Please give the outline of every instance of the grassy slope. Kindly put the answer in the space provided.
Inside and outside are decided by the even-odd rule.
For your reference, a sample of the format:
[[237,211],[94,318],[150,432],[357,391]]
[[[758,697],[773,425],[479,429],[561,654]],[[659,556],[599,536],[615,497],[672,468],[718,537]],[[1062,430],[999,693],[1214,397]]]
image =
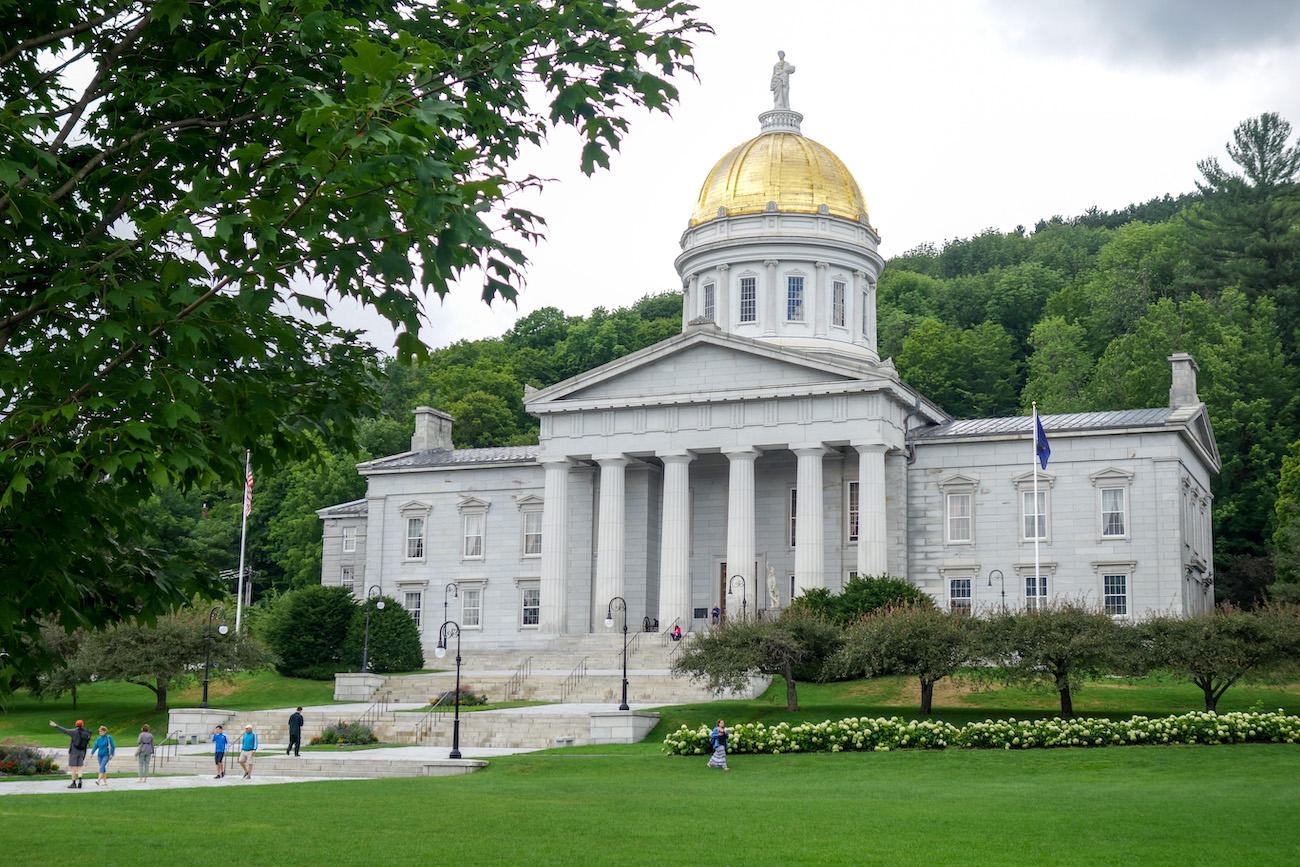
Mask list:
[[1293,864],[1300,860],[1300,846],[1293,832],[1296,800],[1300,795],[1300,751],[1284,745],[1242,745],[1225,747],[1156,747],[1020,752],[972,751],[733,757],[731,773],[706,770],[703,759],[645,755],[533,755],[494,760],[490,769],[471,776],[124,793],[86,798],[82,793],[0,797],[0,816],[9,864],[69,864],[85,860],[84,848],[51,845],[49,830],[70,820],[93,829],[96,865],[136,864],[156,858],[184,864],[225,857],[252,858],[257,864],[422,864],[431,862],[562,864],[856,864],[860,863],[1069,864]]

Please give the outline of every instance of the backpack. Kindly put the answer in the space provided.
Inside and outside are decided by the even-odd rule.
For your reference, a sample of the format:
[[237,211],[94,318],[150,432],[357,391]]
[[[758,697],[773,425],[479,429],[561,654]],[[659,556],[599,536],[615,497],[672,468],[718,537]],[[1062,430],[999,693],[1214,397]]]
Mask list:
[[90,733],[84,729],[79,729],[74,732],[72,740],[72,745],[74,749],[80,750],[84,750],[88,747],[90,740]]

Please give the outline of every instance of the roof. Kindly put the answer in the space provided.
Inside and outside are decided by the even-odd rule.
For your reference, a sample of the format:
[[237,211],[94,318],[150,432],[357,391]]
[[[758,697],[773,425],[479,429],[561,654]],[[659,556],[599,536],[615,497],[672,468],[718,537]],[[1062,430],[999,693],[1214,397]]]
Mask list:
[[535,445],[410,452],[358,464],[358,471],[363,474],[380,471],[416,469],[457,468],[498,464],[532,463],[536,461],[541,448]]
[[[1164,426],[1169,422],[1176,410],[1166,407],[1158,408],[1061,414],[1040,416],[1045,433],[1059,432],[1063,433],[1128,429],[1136,427]],[[1022,435],[1028,436],[1031,432],[1032,416],[958,420],[912,431],[910,435],[915,440],[969,437]]]
[[365,517],[368,513],[368,500],[360,499],[324,508],[315,511],[322,518]]

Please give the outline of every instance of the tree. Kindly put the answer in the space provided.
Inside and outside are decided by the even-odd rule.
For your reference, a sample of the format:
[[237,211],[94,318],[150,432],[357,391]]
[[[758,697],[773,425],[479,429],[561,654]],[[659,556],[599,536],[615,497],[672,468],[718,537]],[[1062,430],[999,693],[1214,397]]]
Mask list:
[[246,635],[220,635],[214,625],[208,644],[209,607],[186,609],[159,617],[154,625],[133,621],[86,634],[72,668],[89,674],[93,680],[118,680],[146,687],[156,695],[156,710],[168,709],[168,692],[192,680],[196,671],[204,671],[209,649],[211,654],[210,672],[219,679],[237,670],[253,670],[269,665],[270,656],[259,640]]
[[981,640],[980,655],[1001,668],[995,675],[1008,684],[1047,688],[1059,694],[1062,717],[1073,717],[1072,694],[1079,689],[1086,677],[1108,674],[1127,663],[1126,649],[1134,636],[1104,613],[1073,602],[1057,602],[1038,610],[996,612],[980,624]]
[[836,594],[825,588],[813,588],[793,600],[789,609],[813,614],[837,624],[842,627],[847,627],[865,615],[876,613],[892,606],[909,605],[934,607],[929,595],[906,579],[889,576],[860,576],[853,572],[840,593]]
[[799,670],[812,666],[820,667],[836,650],[843,634],[842,628],[812,613],[789,609],[777,620],[749,620],[733,619],[704,633],[694,635],[677,653],[671,670],[674,675],[704,680],[709,688],[717,691],[743,689],[754,674],[781,675],[786,681],[787,710],[798,711],[796,679]]
[[932,714],[933,690],[936,682],[968,664],[972,657],[972,622],[968,616],[940,610],[931,605],[910,603],[886,608],[863,617],[848,628],[843,645],[830,664],[839,676],[852,677],[898,674],[915,676],[920,680],[921,695],[920,714]]
[[336,672],[347,670],[344,646],[353,616],[359,608],[350,589],[339,586],[328,587],[317,584],[289,592],[275,599],[257,626],[261,636],[278,658],[277,669],[286,676],[330,680]]
[[[407,672],[422,670],[425,662],[418,629],[412,616],[395,598],[383,596],[384,606],[381,610],[376,605],[378,598],[369,599],[353,615],[349,625],[344,651],[345,661],[355,670],[362,671],[362,656],[366,656],[368,670],[378,673]],[[368,654],[366,642],[366,607],[370,608]]]
[[349,296],[393,322],[403,357],[421,354],[417,336],[428,292],[442,296],[457,278],[482,275],[484,300],[514,298],[526,261],[521,246],[541,236],[542,218],[512,205],[512,194],[542,181],[517,174],[516,157],[556,127],[574,126],[582,138],[582,170],[605,166],[629,128],[623,114],[640,107],[665,112],[678,97],[671,76],[690,73],[690,39],[708,30],[683,2],[531,2],[393,3],[386,0],[212,0],[88,0],[84,3],[6,4],[0,18],[0,240],[6,250],[0,268],[0,557],[0,628],[19,673],[55,663],[35,624],[42,615],[95,629],[134,615],[155,616],[215,586],[186,565],[150,554],[136,508],[161,486],[188,488],[242,477],[244,449],[253,447],[256,472],[311,454],[311,434],[347,451],[355,442],[355,420],[375,396],[370,349],[328,321],[328,300]]
[[1206,712],[1216,712],[1218,701],[1230,686],[1243,680],[1260,679],[1283,670],[1293,672],[1300,658],[1300,606],[1275,604],[1252,613],[1226,606],[1204,615],[1187,618],[1157,617],[1143,623],[1140,628],[1149,664],[1193,683],[1203,691]]
[[1033,352],[1028,361],[1026,382],[1022,391],[1021,410],[1028,412],[1032,401],[1038,401],[1040,413],[1049,414],[1083,412],[1091,408],[1085,393],[1090,380],[1094,362],[1085,345],[1086,335],[1083,326],[1068,323],[1061,316],[1046,316],[1034,326],[1029,339]]

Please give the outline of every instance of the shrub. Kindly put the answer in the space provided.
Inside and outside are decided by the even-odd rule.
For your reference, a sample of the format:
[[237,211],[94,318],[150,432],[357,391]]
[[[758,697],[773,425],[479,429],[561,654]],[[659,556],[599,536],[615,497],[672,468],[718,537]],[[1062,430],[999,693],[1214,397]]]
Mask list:
[[[459,706],[472,706],[485,705],[489,703],[486,693],[475,694],[472,687],[468,685],[461,685]],[[457,692],[453,689],[442,692],[431,701],[431,705],[440,704],[444,707],[451,707],[455,702]]]
[[51,758],[41,752],[39,746],[20,738],[7,738],[0,742],[0,775],[13,776],[32,776],[58,773],[60,767]]
[[265,641],[279,658],[278,671],[287,676],[329,679],[337,672],[346,671],[349,667],[344,660],[343,649],[349,623],[359,607],[348,588],[315,585],[286,593],[272,604],[261,620]]
[[816,613],[841,626],[847,626],[862,616],[893,606],[908,605],[933,606],[933,601],[928,594],[905,579],[885,575],[874,577],[863,577],[854,573],[846,583],[840,594],[833,594],[825,588],[813,588],[792,602],[791,608]]
[[326,727],[319,737],[312,737],[310,744],[332,744],[363,745],[377,743],[378,739],[370,727],[355,723],[339,722],[337,725]]
[[[886,751],[894,749],[944,749],[948,747],[1006,749],[1115,746],[1149,744],[1300,743],[1300,717],[1285,715],[1281,709],[1267,713],[1256,711],[1222,714],[1199,712],[1154,719],[1143,716],[1117,721],[1107,719],[989,720],[971,723],[959,728],[943,721],[903,721],[898,718],[856,718],[793,725],[783,722],[769,728],[762,723],[741,723],[730,728],[729,752],[775,754],[797,752]],[[665,753],[681,755],[702,755],[712,751],[709,745],[710,730],[705,726],[693,730],[684,725],[664,738]]]
[[[384,609],[376,608],[374,599],[369,601],[370,613],[369,643],[367,661],[369,670],[378,673],[407,672],[423,669],[424,657],[418,629],[410,613],[393,597],[383,596]],[[360,671],[365,642],[366,606],[362,605],[352,616],[348,629],[343,658],[351,670]]]

